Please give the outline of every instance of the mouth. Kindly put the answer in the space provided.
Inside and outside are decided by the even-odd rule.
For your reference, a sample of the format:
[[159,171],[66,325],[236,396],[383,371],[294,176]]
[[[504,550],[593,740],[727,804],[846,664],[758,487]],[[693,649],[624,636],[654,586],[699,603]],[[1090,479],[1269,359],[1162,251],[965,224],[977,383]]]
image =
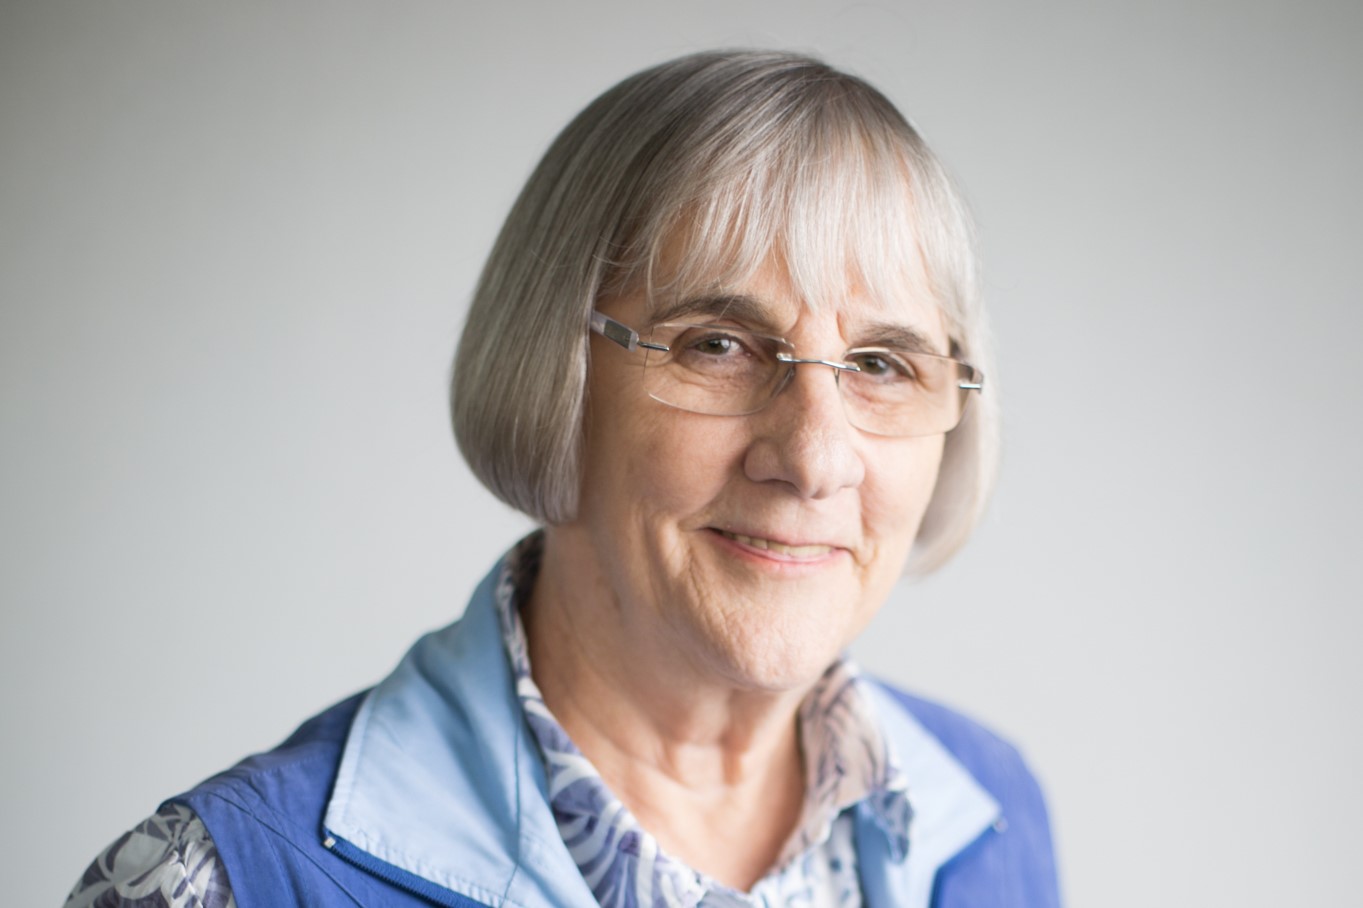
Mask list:
[[715,530],[722,536],[745,546],[770,552],[780,556],[796,559],[816,559],[826,556],[835,550],[833,546],[821,544],[792,545],[761,537],[757,537],[723,530]]

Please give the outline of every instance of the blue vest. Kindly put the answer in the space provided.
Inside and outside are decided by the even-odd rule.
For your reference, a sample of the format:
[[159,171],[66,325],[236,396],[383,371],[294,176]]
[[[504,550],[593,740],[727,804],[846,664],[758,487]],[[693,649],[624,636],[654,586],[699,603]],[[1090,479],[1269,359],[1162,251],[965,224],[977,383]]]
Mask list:
[[[560,839],[549,809],[542,764],[522,722],[491,599],[495,570],[479,589],[461,621],[418,642],[394,673],[375,689],[340,703],[304,724],[278,748],[246,760],[175,799],[200,815],[222,858],[239,908],[473,906],[531,908],[584,908],[596,904]],[[1039,788],[1014,749],[978,725],[940,706],[876,685],[876,704],[909,784],[915,811],[906,863],[895,863],[868,810],[856,817],[858,860],[867,908],[1047,908],[1059,905],[1047,817]]]

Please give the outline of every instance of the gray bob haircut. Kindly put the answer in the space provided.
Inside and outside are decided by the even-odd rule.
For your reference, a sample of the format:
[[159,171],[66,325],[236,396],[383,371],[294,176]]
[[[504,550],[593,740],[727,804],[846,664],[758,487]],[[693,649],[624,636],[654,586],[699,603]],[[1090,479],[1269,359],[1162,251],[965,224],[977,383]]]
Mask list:
[[[461,452],[480,481],[504,502],[546,524],[570,522],[578,509],[591,311],[599,300],[643,289],[648,299],[730,285],[777,257],[806,306],[837,304],[855,285],[883,300],[907,293],[930,294],[945,315],[955,355],[994,375],[987,329],[979,301],[974,232],[965,205],[936,157],[893,105],[868,83],[807,57],[775,52],[733,51],[694,54],[641,71],[599,96],[556,138],[515,202],[481,274],[457,351],[450,394],[454,427]],[[962,424],[947,436],[941,472],[911,557],[910,569],[921,574],[939,566],[964,543],[986,503],[997,463],[999,419],[994,387],[973,399]]]

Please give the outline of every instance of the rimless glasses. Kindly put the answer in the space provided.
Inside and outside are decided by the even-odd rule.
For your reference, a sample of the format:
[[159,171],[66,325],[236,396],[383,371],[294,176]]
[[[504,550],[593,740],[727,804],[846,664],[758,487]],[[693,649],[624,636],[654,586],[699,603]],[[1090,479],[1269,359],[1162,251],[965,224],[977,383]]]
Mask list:
[[726,326],[689,323],[665,323],[654,326],[646,336],[594,310],[589,329],[631,352],[643,350],[642,375],[647,394],[660,402],[685,411],[716,416],[742,416],[760,411],[788,385],[797,365],[822,365],[832,369],[850,425],[871,434],[895,437],[915,437],[942,434],[955,428],[962,421],[971,392],[981,393],[984,376],[971,365],[952,358],[922,352],[881,347],[855,347],[836,360],[798,357],[786,339]]

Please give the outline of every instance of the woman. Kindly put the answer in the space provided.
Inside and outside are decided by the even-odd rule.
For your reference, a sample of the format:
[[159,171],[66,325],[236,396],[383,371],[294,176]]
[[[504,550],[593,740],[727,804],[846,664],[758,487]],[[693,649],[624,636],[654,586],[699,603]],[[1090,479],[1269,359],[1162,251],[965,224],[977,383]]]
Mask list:
[[653,906],[658,905],[1051,905],[1057,902],[1047,823],[1038,789],[1013,750],[966,719],[862,678],[840,655],[873,616],[908,563],[921,572],[941,564],[964,540],[983,506],[994,462],[996,413],[981,384],[987,359],[968,220],[939,164],[895,108],[867,84],[804,57],[736,51],[689,56],[632,76],[596,100],[557,138],[513,207],[478,286],[456,359],[452,398],[456,437],[472,469],[494,493],[544,524],[489,573],[459,623],[421,640],[386,681],[305,724],[290,740],[177,798],[94,863],[68,904]]

